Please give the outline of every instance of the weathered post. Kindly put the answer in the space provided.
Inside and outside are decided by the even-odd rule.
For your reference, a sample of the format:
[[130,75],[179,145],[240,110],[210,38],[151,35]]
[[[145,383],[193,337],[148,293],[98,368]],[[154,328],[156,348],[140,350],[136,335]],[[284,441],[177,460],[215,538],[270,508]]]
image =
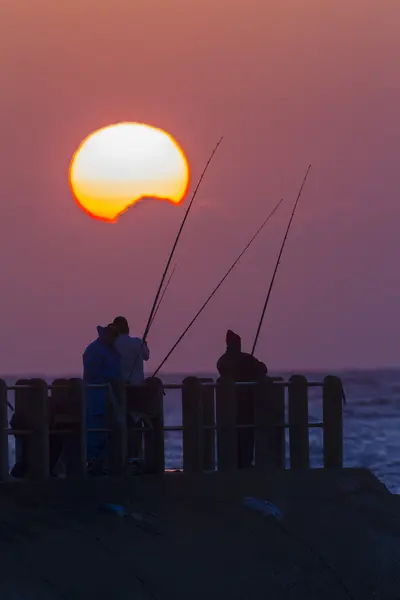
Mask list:
[[273,441],[275,431],[272,429],[274,425],[273,416],[271,409],[272,399],[273,394],[272,389],[273,384],[271,378],[263,377],[251,391],[254,395],[254,423],[255,429],[254,433],[255,445],[255,455],[254,457],[256,469],[261,471],[269,467],[273,466],[274,460],[274,446],[271,452],[271,441]]
[[262,470],[281,467],[284,459],[282,444],[282,426],[284,419],[282,415],[282,404],[284,409],[283,398],[279,388],[270,377],[264,377],[257,385],[254,390],[255,396],[255,466],[257,470]]
[[0,481],[4,481],[7,480],[9,472],[8,465],[9,456],[8,455],[8,419],[7,415],[8,411],[7,400],[8,399],[7,392],[7,385],[5,381],[1,379],[0,382]]
[[308,412],[308,383],[306,378],[301,375],[293,375],[289,381],[289,415],[290,469],[308,469],[310,465],[309,456]]
[[127,464],[127,421],[126,417],[127,413],[126,404],[126,389],[125,384],[121,383],[110,388],[106,391],[110,400],[113,393],[113,401],[110,401],[110,426],[112,431],[109,437],[108,452],[108,468],[110,475],[121,475],[125,472]]
[[66,443],[66,470],[67,476],[82,478],[86,477],[87,473],[87,458],[86,435],[86,416],[84,392],[82,379],[78,378],[72,378],[68,380],[68,398],[70,405],[69,411],[71,420],[70,422],[71,432],[68,437]]
[[341,380],[335,376],[328,376],[324,378],[323,395],[323,424],[324,468],[343,468],[343,416],[342,412],[343,396],[343,389]]
[[[215,432],[215,406],[214,385],[202,385],[203,409],[203,424],[205,428],[203,436],[203,467],[204,471],[213,471],[215,468],[215,441],[216,437]],[[201,383],[214,383],[212,378],[201,378]]]
[[63,378],[53,380],[51,384],[51,389],[49,389],[48,400],[49,430],[50,466],[50,471],[54,469],[57,465],[51,463],[51,456],[53,453],[58,456],[62,454],[65,468],[67,468],[68,462],[68,453],[65,451],[69,441],[69,436],[64,432],[72,427],[71,420],[71,408],[69,400],[69,384],[67,379]]
[[144,439],[145,453],[144,457],[145,461],[145,471],[149,473],[164,473],[165,467],[164,442],[164,425],[163,402],[164,390],[162,381],[154,376],[146,379],[144,384],[147,388],[148,396],[147,404],[148,408],[148,413],[151,420],[151,427],[149,431],[145,431]]
[[[65,471],[67,476],[75,476],[78,469],[76,464],[77,444],[77,432],[79,425],[79,413],[71,389],[70,379],[61,378],[53,381],[51,385],[51,396],[49,400],[50,451],[50,455],[54,451],[62,454]],[[52,469],[56,465],[50,465]]]
[[275,439],[276,446],[275,451],[276,467],[283,469],[285,468],[285,451],[286,447],[285,440],[285,430],[284,426],[285,422],[285,385],[278,382],[283,382],[283,377],[275,377],[271,379],[275,382],[273,387],[274,409],[274,418],[277,424]]
[[203,387],[200,380],[196,377],[187,377],[183,380],[182,395],[182,413],[183,435],[183,468],[185,472],[192,473],[200,473],[203,468],[203,432]]
[[32,430],[29,440],[28,449],[28,473],[30,478],[42,480],[49,477],[49,437],[48,388],[47,384],[43,379],[30,379],[31,386],[30,393],[29,411],[30,409],[29,417],[31,422]]
[[216,410],[217,432],[217,463],[219,471],[230,471],[236,469],[238,465],[237,432],[236,420],[237,412],[236,388],[234,380],[229,378],[220,378],[217,383],[216,390]]
[[17,432],[15,435],[15,457],[17,465],[22,463],[27,469],[27,461],[29,441],[31,430],[30,409],[31,383],[31,379],[20,379],[15,382],[14,403],[14,413],[10,422],[13,432]]

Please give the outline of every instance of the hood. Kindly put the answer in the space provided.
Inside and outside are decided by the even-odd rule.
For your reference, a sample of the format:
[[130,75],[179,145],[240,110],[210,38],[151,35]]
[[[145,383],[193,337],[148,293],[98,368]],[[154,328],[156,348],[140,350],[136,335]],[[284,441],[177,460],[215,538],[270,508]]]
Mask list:
[[96,327],[99,339],[102,341],[105,339],[105,335],[106,327],[100,325]]
[[227,350],[230,351],[241,351],[241,337],[237,334],[231,330],[228,330],[226,336],[226,342]]

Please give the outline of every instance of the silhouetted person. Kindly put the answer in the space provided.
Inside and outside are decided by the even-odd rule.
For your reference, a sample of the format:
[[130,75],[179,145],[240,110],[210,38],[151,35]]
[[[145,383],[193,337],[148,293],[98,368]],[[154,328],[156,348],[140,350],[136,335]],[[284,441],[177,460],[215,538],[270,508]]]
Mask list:
[[[146,414],[146,394],[147,390],[142,387],[144,382],[144,362],[149,360],[150,354],[147,343],[140,338],[130,336],[130,331],[127,319],[122,316],[117,316],[113,322],[118,330],[119,335],[116,341],[115,346],[121,357],[121,368],[123,380],[128,384],[126,396],[128,420],[128,429],[134,427],[140,427],[143,423],[143,419],[141,415]],[[141,453],[142,440],[141,433],[137,432],[129,432],[128,439],[128,453],[130,458],[138,458]]]
[[132,385],[142,385],[144,381],[144,366],[143,362],[149,360],[150,354],[147,343],[140,338],[130,336],[130,330],[126,317],[119,316],[114,319],[113,323],[117,328],[119,336],[114,344],[121,356],[121,368],[123,380]]
[[[87,347],[83,355],[83,381],[85,385],[86,413],[86,428],[107,428],[107,398],[110,393],[115,412],[118,413],[118,385],[122,381],[121,366],[121,357],[114,345],[118,335],[118,330],[114,324],[110,324],[105,327],[97,326],[98,338]],[[102,474],[102,460],[107,440],[107,433],[87,433],[87,455],[89,467],[93,474]],[[110,384],[108,388],[104,387],[94,388],[86,387],[90,384]]]
[[[266,365],[248,353],[242,352],[241,347],[241,337],[229,329],[226,335],[226,351],[220,358],[217,363],[217,368],[221,377],[230,377],[236,382],[247,382],[256,381],[266,375],[268,371]],[[237,386],[237,424],[241,425],[254,424],[254,387],[250,386]],[[254,443],[254,429],[238,429],[238,467],[243,468],[250,467],[253,461]]]

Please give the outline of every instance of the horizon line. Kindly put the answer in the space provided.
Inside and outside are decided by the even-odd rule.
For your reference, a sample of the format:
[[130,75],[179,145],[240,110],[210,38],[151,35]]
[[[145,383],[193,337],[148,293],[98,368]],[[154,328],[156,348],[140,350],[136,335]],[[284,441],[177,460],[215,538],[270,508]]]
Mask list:
[[[388,366],[354,367],[304,367],[291,368],[285,367],[269,369],[269,373],[300,373],[304,372],[313,373],[325,373],[339,372],[343,373],[348,372],[362,372],[385,371],[400,371],[400,365],[392,365]],[[81,374],[73,373],[47,372],[39,371],[35,371],[25,372],[18,372],[3,374],[0,378],[19,378],[31,376],[38,377],[40,376],[65,378],[72,377],[81,377]],[[218,374],[217,369],[204,369],[188,370],[178,370],[164,371],[160,372],[160,377],[164,376],[179,375],[185,375]],[[151,377],[151,372],[145,373],[145,377]]]

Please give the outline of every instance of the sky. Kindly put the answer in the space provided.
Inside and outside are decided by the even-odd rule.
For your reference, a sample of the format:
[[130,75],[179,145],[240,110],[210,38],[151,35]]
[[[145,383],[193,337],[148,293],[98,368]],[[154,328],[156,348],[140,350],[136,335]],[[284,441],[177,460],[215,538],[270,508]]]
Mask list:
[[0,362],[2,374],[80,373],[84,347],[96,337],[96,325],[105,324],[121,313],[128,318],[133,334],[142,335],[166,261],[191,195],[180,207],[148,199],[126,212],[115,225],[91,219],[75,204],[68,185],[68,168],[73,152],[90,132],[116,121],[142,121],[171,132],[185,151],[191,164],[191,192],[218,138],[224,136],[190,213],[173,261],[179,264],[148,338],[151,355],[147,370],[154,370],[246,243],[281,196],[285,202],[163,368],[170,372],[212,371],[224,348],[227,327],[241,334],[243,348],[250,351],[284,232],[305,170],[313,164],[281,261],[255,354],[273,369],[329,369],[395,366],[400,364],[399,194],[400,92],[400,4],[398,0],[173,0],[58,0],[2,0],[0,8],[0,158],[1,204],[0,236],[1,310]]

